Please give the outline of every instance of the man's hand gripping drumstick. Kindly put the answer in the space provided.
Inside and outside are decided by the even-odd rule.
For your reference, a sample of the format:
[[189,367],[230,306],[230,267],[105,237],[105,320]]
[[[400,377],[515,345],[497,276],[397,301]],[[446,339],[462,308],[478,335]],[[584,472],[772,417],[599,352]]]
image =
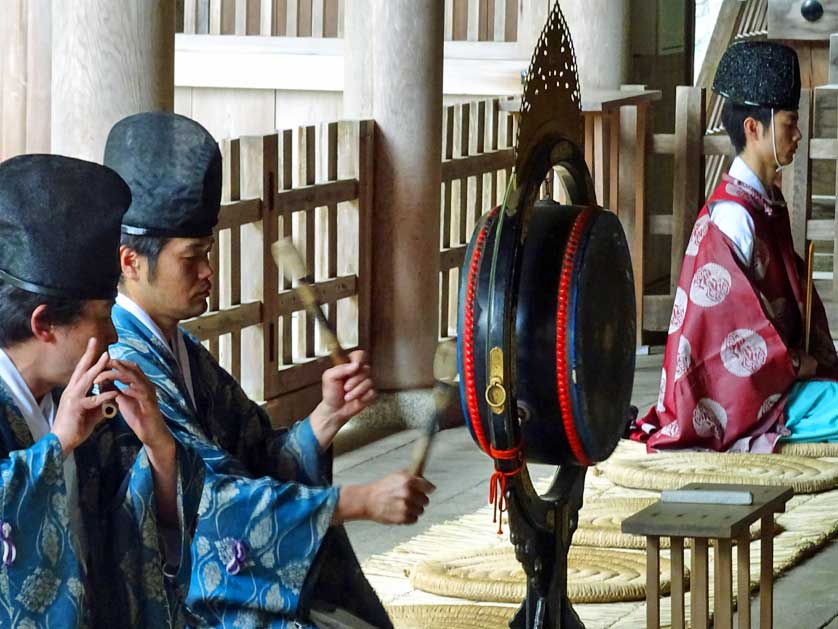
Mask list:
[[357,350],[348,355],[340,345],[335,332],[324,315],[301,256],[290,239],[283,239],[273,244],[271,249],[274,260],[288,279],[294,283],[306,310],[317,322],[330,354],[334,366],[324,372],[322,379],[323,400],[310,416],[313,431],[322,448],[327,449],[337,433],[344,424],[372,403],[376,394],[365,352]]
[[[335,333],[324,315],[300,254],[290,239],[282,239],[271,246],[273,259],[289,281],[298,283],[296,287],[307,312],[317,321],[335,366],[323,373],[323,400],[310,416],[313,431],[322,448],[326,449],[341,426],[350,418],[371,404],[376,396],[364,351],[355,351],[348,356],[339,343]],[[405,470],[393,473],[380,480],[361,485],[342,486],[339,500],[332,519],[335,524],[351,520],[364,519],[386,524],[411,524],[419,518],[428,502],[428,495],[436,488],[426,480],[419,477],[421,469],[417,475]],[[423,454],[417,456],[411,469],[423,468],[428,448],[426,444]],[[435,417],[433,428],[438,424]]]

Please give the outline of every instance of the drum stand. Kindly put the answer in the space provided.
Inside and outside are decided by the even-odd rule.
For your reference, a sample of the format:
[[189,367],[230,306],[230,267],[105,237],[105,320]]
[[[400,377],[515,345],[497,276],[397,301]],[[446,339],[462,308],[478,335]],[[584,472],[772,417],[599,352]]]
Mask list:
[[516,557],[522,565],[527,576],[527,595],[511,624],[511,629],[585,629],[567,597],[567,555],[573,534],[578,524],[578,513],[582,505],[586,467],[567,465],[560,467],[548,492],[540,497],[534,490],[525,466],[521,473],[511,479],[508,488],[508,511],[511,541],[515,549]]

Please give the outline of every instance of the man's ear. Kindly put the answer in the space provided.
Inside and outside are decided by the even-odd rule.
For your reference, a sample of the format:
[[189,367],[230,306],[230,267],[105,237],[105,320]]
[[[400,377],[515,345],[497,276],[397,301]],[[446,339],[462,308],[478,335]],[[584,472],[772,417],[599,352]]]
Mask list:
[[755,118],[748,116],[743,122],[744,133],[746,140],[758,141],[761,137],[761,133],[760,131],[762,124]]
[[53,325],[51,324],[47,306],[44,304],[40,304],[34,309],[30,318],[30,328],[33,335],[38,341],[49,343],[54,341],[55,337],[55,331]]
[[121,271],[123,277],[129,280],[139,280],[140,276],[140,256],[132,249],[122,244],[119,249],[119,255]]

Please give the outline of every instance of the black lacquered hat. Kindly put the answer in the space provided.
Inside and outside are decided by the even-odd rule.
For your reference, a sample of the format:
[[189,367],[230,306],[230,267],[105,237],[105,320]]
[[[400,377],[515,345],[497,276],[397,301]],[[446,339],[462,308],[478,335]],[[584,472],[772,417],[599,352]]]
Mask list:
[[719,63],[712,88],[713,90],[736,104],[766,107],[778,109],[797,110],[800,98],[801,84],[799,64],[797,54],[792,48],[779,43],[767,41],[754,41],[735,44],[727,49]]
[[216,141],[200,124],[186,117],[166,112],[147,112],[127,117],[116,124],[109,133],[103,162],[122,176],[130,187],[134,199],[123,220],[122,231],[127,234],[158,237],[208,237],[217,223],[221,197],[222,169],[221,155]]
[[112,169],[90,162],[57,155],[21,155],[0,163],[0,280],[32,293],[76,299],[110,299],[115,297],[120,273],[118,254],[121,220],[131,202],[131,193],[124,181]]

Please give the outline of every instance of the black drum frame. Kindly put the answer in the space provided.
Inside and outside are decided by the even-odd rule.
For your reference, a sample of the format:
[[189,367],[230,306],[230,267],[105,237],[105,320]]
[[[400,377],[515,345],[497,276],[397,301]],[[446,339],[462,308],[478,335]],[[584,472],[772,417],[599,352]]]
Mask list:
[[[559,467],[548,491],[540,496],[535,490],[525,464],[519,473],[508,477],[506,496],[511,539],[516,556],[527,574],[527,595],[510,626],[517,629],[573,629],[584,626],[575,614],[567,597],[567,555],[582,503],[586,467],[569,464]],[[553,169],[557,169],[573,205],[596,205],[591,177],[581,151],[572,140],[556,130],[545,129],[536,141],[523,170],[518,173],[518,186],[509,199],[508,208],[499,219],[507,222],[506,237],[519,238],[519,245],[511,248],[517,253],[526,235],[527,221],[542,184]],[[509,384],[504,413],[492,415],[490,440],[496,450],[508,450],[517,446],[520,440],[518,411],[515,396],[515,328],[520,260],[517,254],[498,261],[494,291],[495,308],[503,312],[502,325],[489,333],[491,347],[513,348],[504,354],[504,380]],[[498,470],[512,472],[517,463],[513,461],[497,461]]]

